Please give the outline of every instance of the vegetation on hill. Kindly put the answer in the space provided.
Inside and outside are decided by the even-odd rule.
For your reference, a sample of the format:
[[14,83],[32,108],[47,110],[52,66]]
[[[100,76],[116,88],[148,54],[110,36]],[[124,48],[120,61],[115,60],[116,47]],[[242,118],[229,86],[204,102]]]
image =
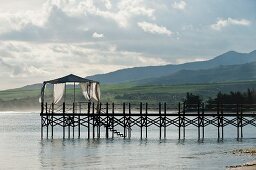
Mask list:
[[[201,84],[195,84],[173,85],[151,85],[137,86],[133,84],[127,84],[101,85],[101,90],[102,102],[116,102],[114,103],[129,102],[134,103],[145,102],[152,103],[165,102],[176,105],[177,103],[185,100],[187,93],[191,93],[194,95],[199,95],[201,100],[206,101],[210,97],[214,98],[220,91],[221,94],[228,93],[231,91],[238,91],[241,93],[247,92],[247,88],[252,89],[256,87],[256,81],[247,81],[245,82],[235,82],[223,83]],[[13,90],[0,91],[0,111],[9,110],[36,110],[40,111],[40,105],[38,100],[40,96],[40,88],[30,88],[32,89],[26,88],[13,89]],[[76,92],[76,101],[84,101],[81,91],[77,87]],[[73,101],[72,94],[73,96],[73,89],[69,88],[71,89],[67,89],[67,101]],[[52,92],[51,87],[46,93],[48,102],[51,102]]]

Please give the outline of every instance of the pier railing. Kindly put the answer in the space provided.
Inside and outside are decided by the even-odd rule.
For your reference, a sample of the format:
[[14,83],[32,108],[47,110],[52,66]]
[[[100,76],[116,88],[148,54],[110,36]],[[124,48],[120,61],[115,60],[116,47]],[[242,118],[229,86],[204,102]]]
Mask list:
[[87,128],[87,138],[90,138],[91,132],[93,137],[100,137],[100,131],[103,127],[105,130],[106,138],[108,138],[111,132],[113,138],[115,134],[120,137],[129,138],[131,137],[131,132],[133,128],[139,128],[141,136],[147,138],[148,131],[148,127],[154,126],[159,128],[159,138],[166,137],[166,128],[172,126],[178,128],[178,139],[185,138],[186,126],[193,126],[198,128],[198,139],[203,141],[205,132],[205,127],[211,125],[217,128],[217,137],[219,141],[224,138],[224,127],[230,125],[236,127],[238,140],[243,138],[243,127],[249,125],[250,125],[256,128],[256,104],[224,104],[220,103],[211,105],[202,103],[194,104],[179,103],[177,106],[164,103],[153,104],[145,103],[137,103],[139,104],[125,103],[120,104],[112,103],[78,102],[69,104],[63,103],[59,105],[50,104],[46,103],[42,104],[41,117],[41,132],[43,138],[43,128],[46,127],[47,131],[46,133],[48,138],[48,128],[51,127],[52,135],[53,138],[53,126],[61,126],[63,129],[63,136],[65,139],[65,129],[68,128],[68,133],[70,138],[70,128],[73,128],[73,138],[76,127],[78,132],[78,137],[80,137],[81,127]]

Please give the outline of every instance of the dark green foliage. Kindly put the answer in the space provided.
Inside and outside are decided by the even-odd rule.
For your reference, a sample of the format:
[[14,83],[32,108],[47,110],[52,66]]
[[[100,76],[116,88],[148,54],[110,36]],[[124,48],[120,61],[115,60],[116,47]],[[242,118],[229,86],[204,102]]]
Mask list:
[[229,94],[225,94],[220,92],[218,93],[215,99],[210,98],[207,102],[209,105],[214,104],[220,103],[229,104],[255,104],[256,102],[256,91],[253,89],[247,89],[247,91],[245,92],[238,92],[240,91],[235,92],[231,91]]

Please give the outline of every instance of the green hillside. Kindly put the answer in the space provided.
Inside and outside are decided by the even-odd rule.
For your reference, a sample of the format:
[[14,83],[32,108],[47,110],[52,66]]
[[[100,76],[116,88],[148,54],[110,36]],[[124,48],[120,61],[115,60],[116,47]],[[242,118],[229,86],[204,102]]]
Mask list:
[[[129,84],[101,85],[101,90],[102,102],[113,102],[117,103],[126,102],[136,103],[141,102],[155,103],[162,102],[166,102],[176,104],[184,98],[187,92],[190,92],[194,94],[198,94],[204,98],[205,100],[209,97],[214,96],[220,91],[224,93],[232,91],[246,91],[248,88],[253,89],[256,87],[256,81],[246,81],[242,82],[217,83],[207,84],[194,84],[172,85],[149,85],[137,86],[133,84]],[[0,105],[1,111],[8,110],[40,110],[40,106],[38,100],[40,93],[40,88],[27,89],[29,88],[22,88],[3,91],[0,91]],[[76,100],[84,100],[80,90],[76,88]],[[68,88],[67,93],[67,99],[71,101],[73,100],[72,98],[73,90]],[[50,98],[50,94],[51,89],[47,90],[46,95]]]

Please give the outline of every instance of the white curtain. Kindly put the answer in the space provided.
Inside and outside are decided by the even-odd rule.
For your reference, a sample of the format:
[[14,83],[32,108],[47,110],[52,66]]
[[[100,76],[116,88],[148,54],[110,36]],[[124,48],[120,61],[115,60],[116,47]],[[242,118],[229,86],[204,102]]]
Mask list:
[[85,98],[85,99],[89,100],[90,98],[89,90],[90,88],[89,89],[90,84],[88,83],[80,83],[80,86],[82,90],[82,93]]
[[54,99],[53,103],[56,104],[61,100],[64,94],[65,90],[65,83],[62,83],[58,84],[54,84],[54,97],[53,95]]
[[83,96],[84,94],[85,99],[89,100],[93,100],[98,101],[100,100],[100,88],[98,83],[91,83],[87,82],[89,83],[80,83],[80,86],[82,90]]
[[100,85],[97,83],[95,86],[95,96],[97,101],[101,100],[100,99]]

